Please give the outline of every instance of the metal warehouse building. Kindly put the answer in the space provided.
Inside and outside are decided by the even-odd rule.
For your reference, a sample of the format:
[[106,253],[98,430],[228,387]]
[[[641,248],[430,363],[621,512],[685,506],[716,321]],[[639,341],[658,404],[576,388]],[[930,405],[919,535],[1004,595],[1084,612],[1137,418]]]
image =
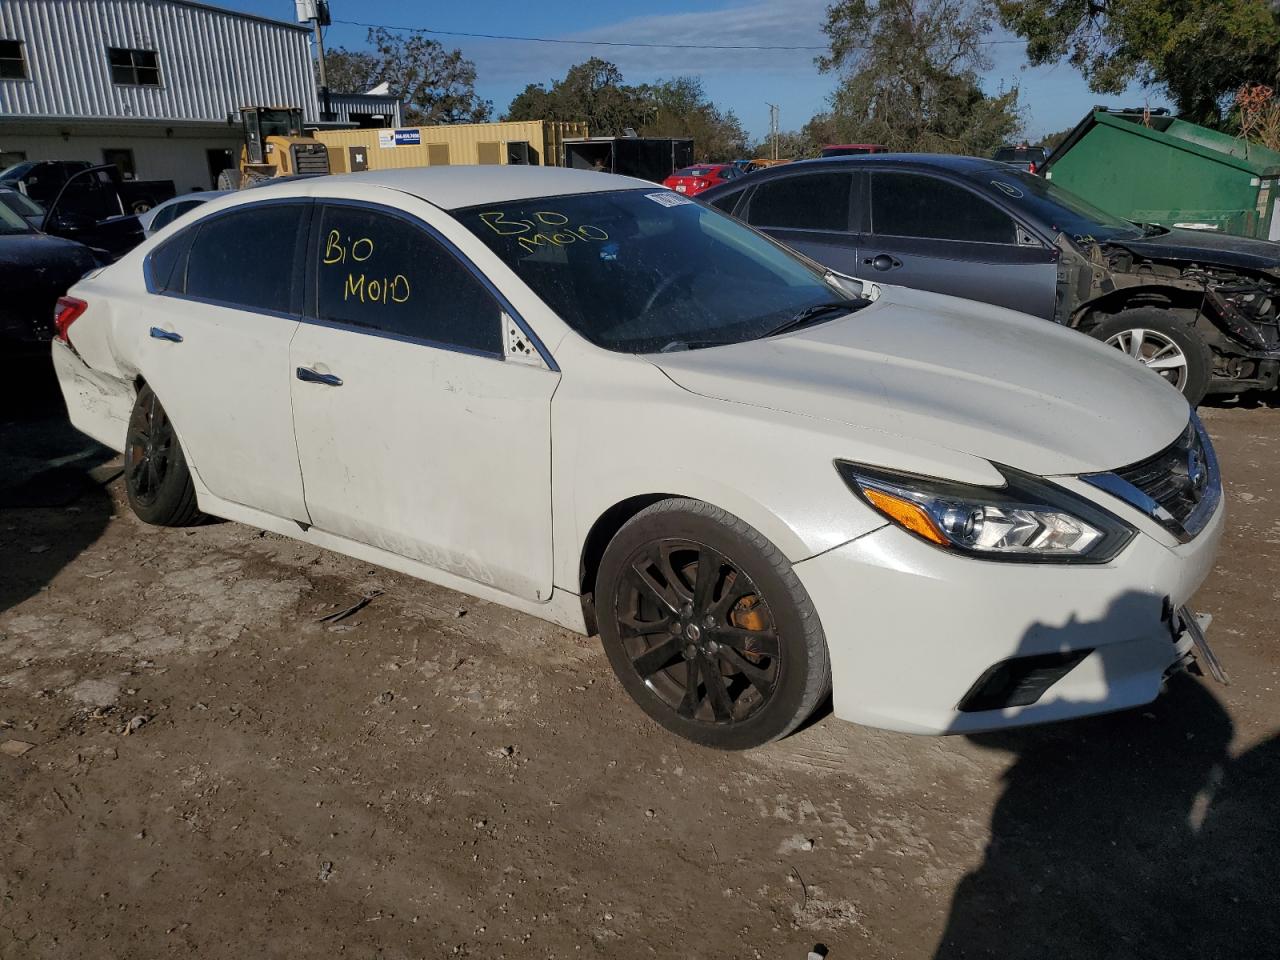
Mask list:
[[[318,124],[320,109],[313,74],[309,27],[226,10],[187,0],[3,0],[0,4],[0,169],[22,160],[69,159],[116,163],[127,177],[172,180],[179,193],[213,186],[218,172],[229,165],[242,140],[237,110],[246,105],[301,107],[305,124]],[[399,104],[392,98],[363,98],[358,105],[342,105],[398,123]],[[289,0],[278,0],[283,14],[293,9]]]

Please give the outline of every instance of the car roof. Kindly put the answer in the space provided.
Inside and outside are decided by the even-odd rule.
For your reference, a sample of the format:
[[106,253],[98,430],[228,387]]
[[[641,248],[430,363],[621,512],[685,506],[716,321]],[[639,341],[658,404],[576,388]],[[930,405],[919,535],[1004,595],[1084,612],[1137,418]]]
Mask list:
[[770,166],[753,173],[747,178],[715,186],[697,196],[701,200],[712,200],[733,190],[740,190],[769,179],[820,169],[846,169],[899,167],[903,169],[947,171],[962,174],[979,174],[985,172],[1008,172],[1009,164],[985,158],[940,154],[908,153],[876,153],[861,155],[826,157],[794,161]]
[[390,188],[413,195],[444,209],[457,209],[485,203],[506,202],[550,196],[640,188],[663,189],[660,185],[647,181],[609,173],[556,167],[501,165],[486,166],[451,166],[408,168],[335,175],[335,180]]

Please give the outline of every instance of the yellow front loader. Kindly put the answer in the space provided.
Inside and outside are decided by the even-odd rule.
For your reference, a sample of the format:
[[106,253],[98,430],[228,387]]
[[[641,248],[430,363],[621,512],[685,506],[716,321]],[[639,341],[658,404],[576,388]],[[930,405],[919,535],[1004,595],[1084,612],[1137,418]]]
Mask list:
[[218,178],[218,189],[236,190],[268,179],[285,176],[326,174],[330,172],[328,151],[325,145],[305,135],[302,126],[302,112],[299,108],[266,107],[244,107],[240,110],[244,135],[238,167],[222,171]]

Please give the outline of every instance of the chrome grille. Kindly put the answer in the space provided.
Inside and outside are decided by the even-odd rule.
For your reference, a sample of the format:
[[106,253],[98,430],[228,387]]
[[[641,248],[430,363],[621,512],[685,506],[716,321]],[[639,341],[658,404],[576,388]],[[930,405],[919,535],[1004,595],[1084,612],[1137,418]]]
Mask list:
[[1082,479],[1124,500],[1150,516],[1184,542],[1193,538],[1204,528],[1221,499],[1221,482],[1215,452],[1199,419],[1193,414],[1187,428],[1175,442],[1152,457],[1109,473],[1086,475]]

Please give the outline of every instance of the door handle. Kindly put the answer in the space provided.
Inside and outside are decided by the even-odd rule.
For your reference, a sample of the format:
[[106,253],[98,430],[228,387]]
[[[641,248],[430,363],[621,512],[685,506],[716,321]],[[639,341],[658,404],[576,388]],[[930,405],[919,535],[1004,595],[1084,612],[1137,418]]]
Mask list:
[[876,270],[885,271],[898,268],[902,266],[902,262],[896,258],[886,254],[879,254],[874,257],[864,259],[864,264],[871,266]]
[[321,373],[311,368],[305,367],[298,367],[296,370],[296,376],[300,381],[338,387],[343,384],[342,379],[333,374],[325,373]]
[[156,339],[179,343],[183,342],[183,337],[176,332],[152,326],[150,329],[150,337]]

